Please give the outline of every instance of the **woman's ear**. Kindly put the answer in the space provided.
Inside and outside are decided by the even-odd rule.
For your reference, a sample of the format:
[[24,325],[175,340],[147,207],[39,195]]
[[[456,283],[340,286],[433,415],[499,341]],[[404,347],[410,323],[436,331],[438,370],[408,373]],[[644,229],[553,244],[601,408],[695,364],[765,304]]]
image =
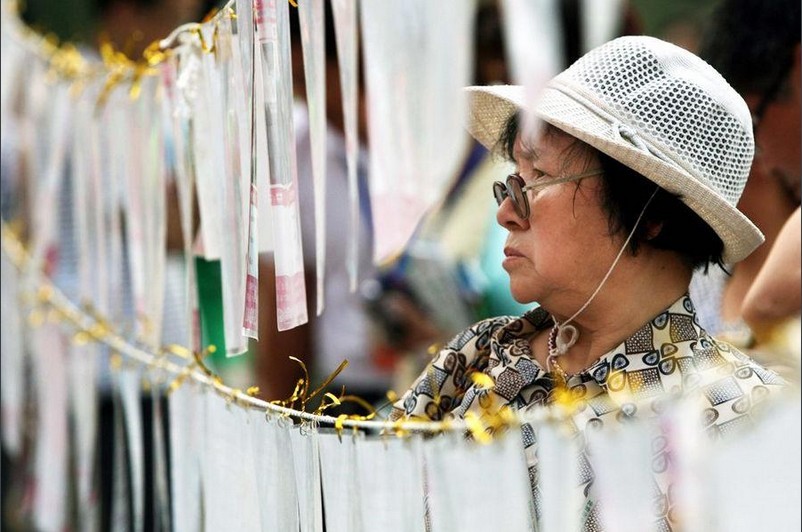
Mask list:
[[657,237],[660,233],[663,227],[663,222],[646,222],[646,240],[649,241]]

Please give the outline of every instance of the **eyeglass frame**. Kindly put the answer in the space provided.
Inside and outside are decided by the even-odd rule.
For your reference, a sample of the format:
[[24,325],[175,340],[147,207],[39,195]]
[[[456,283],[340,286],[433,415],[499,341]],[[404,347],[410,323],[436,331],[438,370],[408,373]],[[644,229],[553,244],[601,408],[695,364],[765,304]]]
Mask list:
[[[499,207],[508,198],[512,201],[515,212],[522,219],[528,219],[531,211],[529,199],[526,193],[531,190],[540,190],[548,186],[558,184],[574,181],[578,181],[585,178],[603,174],[603,169],[596,169],[571,176],[564,176],[549,180],[526,185],[524,179],[517,173],[509,174],[505,182],[497,181],[493,182],[493,193]],[[517,182],[520,188],[524,202],[522,206],[515,198],[511,192],[509,182]]]

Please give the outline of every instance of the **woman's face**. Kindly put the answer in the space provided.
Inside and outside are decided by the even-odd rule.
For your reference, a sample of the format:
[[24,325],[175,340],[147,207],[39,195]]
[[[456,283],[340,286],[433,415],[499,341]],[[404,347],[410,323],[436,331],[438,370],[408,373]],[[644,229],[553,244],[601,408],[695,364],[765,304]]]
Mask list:
[[[505,199],[497,210],[497,222],[510,232],[505,245],[503,266],[510,276],[510,286],[513,297],[521,303],[537,302],[552,312],[571,312],[582,305],[596,288],[619,250],[624,239],[609,235],[608,215],[601,206],[601,174],[577,181],[555,184],[526,193],[530,204],[530,214],[527,220],[517,216],[510,199]],[[518,172],[527,185],[582,173],[599,168],[599,162],[591,148],[581,144],[575,146],[576,139],[558,130],[551,128],[535,142],[527,146],[518,135],[514,148],[514,158]]]

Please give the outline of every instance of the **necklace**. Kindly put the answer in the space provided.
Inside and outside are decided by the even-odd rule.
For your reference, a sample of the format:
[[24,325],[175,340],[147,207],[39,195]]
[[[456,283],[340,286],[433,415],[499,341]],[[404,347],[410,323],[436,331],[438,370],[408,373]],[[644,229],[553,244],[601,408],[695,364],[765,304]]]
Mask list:
[[549,334],[548,345],[547,370],[554,375],[556,383],[558,387],[566,388],[569,376],[559,364],[558,358],[566,353],[570,347],[574,345],[578,337],[578,330],[572,324],[560,325],[555,318],[555,323]]

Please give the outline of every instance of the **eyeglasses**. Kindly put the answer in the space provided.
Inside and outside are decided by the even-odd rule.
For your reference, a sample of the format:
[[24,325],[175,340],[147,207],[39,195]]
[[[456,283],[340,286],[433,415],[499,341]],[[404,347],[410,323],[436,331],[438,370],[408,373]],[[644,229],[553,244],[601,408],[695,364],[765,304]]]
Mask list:
[[499,207],[508,196],[512,201],[516,214],[523,219],[527,219],[530,214],[530,206],[526,192],[531,190],[538,191],[548,186],[572,181],[576,181],[603,173],[601,169],[596,169],[587,172],[571,176],[566,176],[539,182],[529,185],[525,185],[523,178],[519,175],[514,173],[509,175],[506,180],[506,183],[499,181],[494,182],[493,187],[493,193]]

